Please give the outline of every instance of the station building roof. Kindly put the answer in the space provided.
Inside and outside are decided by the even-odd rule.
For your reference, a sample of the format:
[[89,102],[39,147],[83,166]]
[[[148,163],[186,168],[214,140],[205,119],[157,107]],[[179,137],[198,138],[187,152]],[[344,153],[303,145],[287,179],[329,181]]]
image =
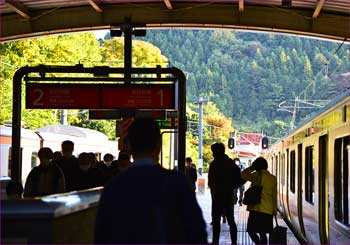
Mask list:
[[96,142],[101,141],[108,141],[108,137],[104,134],[98,131],[86,128],[84,128],[66,125],[56,124],[54,125],[44,126],[40,128],[37,129],[36,132],[41,133],[50,133],[63,135],[76,137],[87,138],[96,140]]
[[130,18],[132,23],[149,28],[224,28],[289,33],[327,38],[339,40],[350,40],[350,0],[204,0],[81,0],[2,0],[0,4],[1,22],[1,41],[7,41],[36,36],[71,32],[114,28],[125,22],[125,18]]

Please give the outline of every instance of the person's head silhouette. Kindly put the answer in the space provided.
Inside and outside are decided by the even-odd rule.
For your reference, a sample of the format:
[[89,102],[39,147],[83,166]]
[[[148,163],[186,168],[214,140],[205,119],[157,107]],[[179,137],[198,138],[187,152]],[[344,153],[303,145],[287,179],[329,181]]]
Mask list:
[[211,145],[211,148],[213,155],[214,158],[222,156],[225,154],[225,145],[222,143],[215,143]]
[[128,133],[128,141],[130,149],[134,158],[134,159],[142,157],[149,157],[157,159],[160,152],[161,146],[161,137],[160,130],[158,126],[154,120],[150,119],[136,119],[129,128]]

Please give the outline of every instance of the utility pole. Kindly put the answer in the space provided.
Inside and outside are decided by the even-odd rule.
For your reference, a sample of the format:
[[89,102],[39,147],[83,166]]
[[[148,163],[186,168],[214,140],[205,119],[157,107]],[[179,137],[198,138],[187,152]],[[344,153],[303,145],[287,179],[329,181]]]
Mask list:
[[67,125],[68,113],[67,114],[68,110],[64,109],[62,110],[61,111],[61,124],[63,125]]
[[291,129],[294,129],[295,127],[296,116],[298,104],[298,99],[299,101],[298,95],[295,99],[294,103],[294,107],[292,113],[292,119],[290,123],[291,127]]
[[[286,111],[292,114],[292,118],[290,124],[291,129],[295,129],[295,125],[296,117],[298,110],[303,109],[315,109],[324,107],[326,104],[330,102],[330,100],[313,100],[299,99],[299,95],[294,100],[290,100],[281,102],[278,107],[277,111]],[[290,103],[294,103],[291,106]]]
[[201,176],[202,174],[203,163],[202,152],[202,137],[203,129],[202,125],[203,109],[203,104],[204,104],[208,103],[208,99],[203,99],[201,96],[198,100],[193,102],[194,104],[198,104],[199,106],[199,127],[198,131],[199,139],[199,150],[198,167],[198,172]]

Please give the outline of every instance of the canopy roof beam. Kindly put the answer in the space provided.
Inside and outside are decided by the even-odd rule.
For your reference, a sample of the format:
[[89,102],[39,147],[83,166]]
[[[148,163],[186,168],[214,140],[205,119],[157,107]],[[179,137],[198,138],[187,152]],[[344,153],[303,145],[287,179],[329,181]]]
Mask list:
[[239,0],[239,12],[243,12],[244,10],[244,0]]
[[104,8],[102,13],[97,13],[91,10],[91,5],[74,7],[74,15],[71,8],[58,8],[46,15],[47,10],[39,10],[35,11],[35,15],[41,17],[29,19],[31,21],[25,21],[18,15],[2,15],[1,32],[0,41],[7,41],[36,36],[82,31],[104,29],[110,29],[111,25],[117,25],[125,22],[125,17],[131,17],[131,23],[138,24],[142,24],[147,28],[224,28],[250,30],[289,33],[319,37],[340,40],[350,40],[350,17],[347,15],[341,15],[330,12],[324,12],[315,19],[311,18],[315,9],[295,9],[292,11],[287,11],[271,6],[257,6],[249,5],[244,1],[244,12],[240,12],[238,7],[232,8],[232,3],[203,5],[199,8],[194,7],[193,3],[176,2],[176,7],[180,11],[164,11],[164,1],[158,3],[126,4],[111,4]]
[[164,2],[168,10],[173,10],[173,7],[171,3],[171,0],[164,0]]
[[318,0],[315,10],[313,14],[312,18],[316,18],[318,17],[321,10],[326,0]]
[[96,12],[102,13],[103,11],[101,7],[94,1],[96,0],[87,0],[91,6],[95,9]]
[[9,6],[16,12],[24,18],[29,19],[31,18],[31,15],[30,15],[28,10],[27,9],[24,5],[17,1],[11,0],[5,0],[5,3]]

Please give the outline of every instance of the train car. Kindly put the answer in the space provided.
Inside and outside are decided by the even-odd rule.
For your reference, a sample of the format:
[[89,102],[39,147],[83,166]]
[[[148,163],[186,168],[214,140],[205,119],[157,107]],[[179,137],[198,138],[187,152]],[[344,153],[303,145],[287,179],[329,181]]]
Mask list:
[[[38,165],[38,160],[37,153],[40,148],[40,138],[34,131],[26,129],[21,129],[21,141],[22,175],[22,180],[24,181],[32,168]],[[0,149],[1,153],[0,157],[1,165],[1,177],[11,176],[11,154],[12,132],[12,128],[7,126],[0,125]]]
[[[109,141],[107,136],[100,132],[94,130],[64,125],[50,125],[34,130],[22,129],[21,132],[22,176],[22,183],[24,183],[31,169],[39,164],[39,160],[37,154],[38,150],[42,147],[49,147],[54,151],[61,151],[61,143],[65,140],[71,140],[75,145],[73,154],[77,156],[82,152],[94,152],[98,160],[101,160],[104,154],[110,153],[116,156],[118,153],[118,147],[117,142]],[[0,125],[0,144],[1,176],[11,176],[11,157],[12,127]]]
[[349,179],[350,173],[349,165],[350,159],[350,90],[338,97],[319,112],[313,115],[296,129],[276,143],[268,150],[266,155],[269,160],[272,173],[277,176],[278,184],[278,204],[279,210],[297,235],[302,241],[313,244],[350,244],[350,222],[349,197],[350,183]]

